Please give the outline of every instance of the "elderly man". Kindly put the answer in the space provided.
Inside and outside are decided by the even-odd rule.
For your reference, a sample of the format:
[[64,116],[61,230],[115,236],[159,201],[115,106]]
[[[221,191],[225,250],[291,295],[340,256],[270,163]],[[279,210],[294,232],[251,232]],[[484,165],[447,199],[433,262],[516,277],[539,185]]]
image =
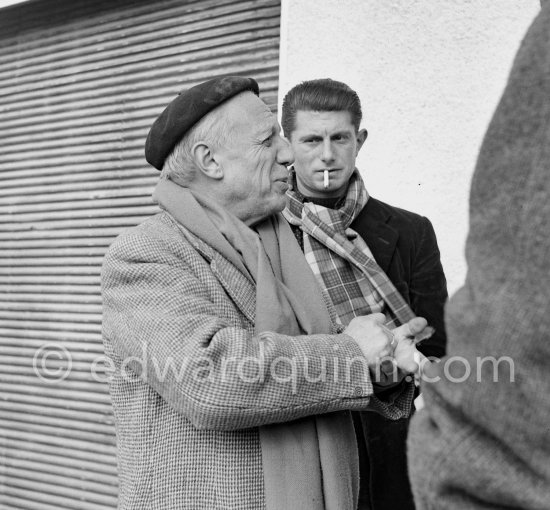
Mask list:
[[393,355],[399,368],[412,373],[417,367],[418,354],[408,337],[425,330],[426,320],[414,319],[392,332],[385,328],[383,314],[357,318],[344,329],[336,324],[334,311],[311,273],[286,222],[276,214],[284,208],[287,185],[287,168],[293,159],[288,143],[279,135],[279,126],[268,107],[259,99],[255,80],[226,76],[195,86],[176,97],[153,124],[146,143],[146,159],[163,173],[153,195],[163,211],[120,236],[109,249],[103,267],[104,344],[115,366],[110,388],[115,413],[119,460],[121,509],[247,509],[356,510],[358,485],[358,457],[352,422],[348,410],[370,408],[395,419],[409,414],[412,395],[410,387],[394,389],[388,399],[374,396],[370,373],[375,373],[383,357]]
[[[294,151],[295,159],[288,205],[284,212],[320,285],[327,291],[341,321],[345,326],[357,316],[376,312],[385,314],[389,324],[404,324],[417,314],[426,318],[435,329],[435,335],[421,343],[418,349],[427,356],[439,357],[444,354],[445,340],[443,309],[447,297],[446,284],[434,231],[428,219],[392,206],[370,197],[355,165],[356,157],[367,137],[367,131],[360,128],[362,113],[359,95],[344,83],[328,79],[305,81],[291,89],[284,99],[282,110],[282,127]],[[414,509],[414,503],[407,475],[406,448],[407,418],[393,422],[373,413],[362,413],[354,416],[360,448],[361,468],[361,490],[360,507],[377,510]]]

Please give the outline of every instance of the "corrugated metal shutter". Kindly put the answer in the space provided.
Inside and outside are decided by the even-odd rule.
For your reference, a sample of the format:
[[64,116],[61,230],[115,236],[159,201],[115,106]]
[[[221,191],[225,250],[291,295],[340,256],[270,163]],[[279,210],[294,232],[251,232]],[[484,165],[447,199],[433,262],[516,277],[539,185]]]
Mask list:
[[32,509],[92,509],[115,508],[117,492],[115,442],[112,412],[102,363],[92,366],[102,355],[101,333],[100,264],[108,245],[120,231],[156,211],[149,197],[159,174],[146,165],[143,155],[144,140],[150,123],[178,91],[218,74],[239,74],[257,77],[265,99],[274,109],[277,95],[280,2],[275,0],[133,1],[36,0],[0,11],[0,507]]

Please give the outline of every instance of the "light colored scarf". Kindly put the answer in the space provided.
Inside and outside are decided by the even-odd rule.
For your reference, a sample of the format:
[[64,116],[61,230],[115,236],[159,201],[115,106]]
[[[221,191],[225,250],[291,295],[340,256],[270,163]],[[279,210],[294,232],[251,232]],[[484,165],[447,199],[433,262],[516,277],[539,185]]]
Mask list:
[[303,203],[301,195],[293,190],[288,192],[287,208],[282,212],[288,222],[301,228],[303,232],[305,257],[320,283],[327,291],[343,324],[347,325],[355,316],[385,311],[389,319],[388,327],[406,323],[416,315],[375,260],[369,248],[360,236],[349,227],[367,203],[369,196],[357,168],[350,180],[343,205],[337,209],[326,208],[309,202]]
[[[321,291],[303,256],[288,224],[278,215],[269,218],[256,226],[256,232],[209,198],[163,179],[155,190],[154,197],[161,207],[169,212],[176,221],[231,262],[256,285],[256,309],[255,334],[270,331],[292,336],[331,332],[332,327]],[[357,505],[359,477],[357,447],[350,412],[337,412],[305,418],[291,422],[260,427],[260,434],[267,510],[355,510]]]

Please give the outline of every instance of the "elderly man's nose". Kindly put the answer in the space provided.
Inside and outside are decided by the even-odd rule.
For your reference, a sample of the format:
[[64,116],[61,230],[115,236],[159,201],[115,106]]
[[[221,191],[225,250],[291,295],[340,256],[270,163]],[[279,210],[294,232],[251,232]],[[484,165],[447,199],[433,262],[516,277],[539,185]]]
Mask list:
[[280,144],[279,149],[277,155],[277,162],[286,166],[292,165],[294,161],[294,154],[290,144],[285,138],[280,137]]

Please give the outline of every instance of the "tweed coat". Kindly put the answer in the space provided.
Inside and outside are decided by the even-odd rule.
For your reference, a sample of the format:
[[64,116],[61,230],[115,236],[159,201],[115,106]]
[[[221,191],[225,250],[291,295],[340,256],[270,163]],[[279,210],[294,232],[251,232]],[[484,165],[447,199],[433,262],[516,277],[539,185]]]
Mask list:
[[[119,509],[262,509],[265,505],[261,454],[258,427],[270,423],[285,422],[320,413],[370,408],[393,418],[405,416],[410,410],[412,395],[410,391],[386,402],[374,397],[371,382],[357,363],[347,367],[348,377],[316,382],[306,376],[304,359],[309,360],[309,374],[318,374],[324,357],[329,375],[337,367],[341,374],[346,373],[345,360],[363,356],[355,341],[345,334],[292,337],[267,332],[254,337],[255,288],[250,280],[231,263],[175,221],[168,212],[162,212],[120,235],[110,248],[104,262],[102,277],[104,308],[103,331],[105,350],[116,366],[110,387],[116,423],[120,487]],[[274,361],[281,358],[295,360],[296,371],[278,365],[279,378],[273,376]],[[253,361],[264,359],[263,368]]]
[[470,198],[470,228],[466,248],[468,268],[465,284],[450,300],[446,310],[448,333],[448,354],[430,375],[433,381],[423,385],[425,408],[412,419],[409,438],[410,469],[414,495],[419,510],[544,509],[550,508],[550,220],[550,5],[546,4],[530,29],[517,54],[505,91],[485,136],[474,175]]

